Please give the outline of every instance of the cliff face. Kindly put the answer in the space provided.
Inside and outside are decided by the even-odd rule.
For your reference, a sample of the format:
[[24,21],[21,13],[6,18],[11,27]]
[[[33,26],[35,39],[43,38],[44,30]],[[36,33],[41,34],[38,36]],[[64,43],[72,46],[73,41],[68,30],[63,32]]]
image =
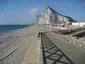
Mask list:
[[73,20],[71,17],[70,17],[62,15],[56,12],[56,11],[49,7],[46,7],[46,8],[44,12],[40,18],[38,20],[38,24],[48,24],[55,25],[62,24],[66,23],[67,24],[74,21]]

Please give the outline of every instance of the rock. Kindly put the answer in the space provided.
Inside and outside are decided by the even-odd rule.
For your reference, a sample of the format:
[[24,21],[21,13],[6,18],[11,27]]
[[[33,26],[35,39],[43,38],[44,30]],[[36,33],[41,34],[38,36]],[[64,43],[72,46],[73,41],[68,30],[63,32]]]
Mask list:
[[48,6],[45,8],[45,9],[44,13],[39,17],[37,21],[38,21],[38,24],[46,24],[53,25],[57,26],[64,25],[64,23],[69,24],[71,22],[73,22],[73,19],[70,17],[62,15],[54,10]]

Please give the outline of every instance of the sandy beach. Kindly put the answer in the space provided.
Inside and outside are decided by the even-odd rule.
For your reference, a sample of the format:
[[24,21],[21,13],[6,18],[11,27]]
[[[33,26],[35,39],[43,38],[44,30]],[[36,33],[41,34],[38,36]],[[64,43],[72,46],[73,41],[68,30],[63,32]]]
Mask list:
[[[38,32],[42,30],[43,30],[45,29],[41,27],[43,26],[36,25],[35,25],[28,27],[16,30],[9,32],[6,34],[4,35],[6,35],[5,40],[4,42],[0,44],[0,61],[1,59],[0,64],[4,64],[8,63],[9,64],[22,63],[23,60],[25,63],[27,63],[29,61],[34,64],[39,64],[39,55],[40,57],[39,53],[41,53],[39,51],[40,47],[39,49],[40,45],[40,41],[37,37]],[[1,40],[3,40],[5,39],[1,37]],[[25,55],[27,57],[24,57]],[[22,59],[24,58],[25,60]],[[37,52],[36,54],[35,52],[36,52]],[[34,52],[35,54],[34,56]]]
[[[4,42],[0,44],[0,64],[19,64],[17,63],[21,64],[19,63],[26,64],[31,64],[29,63],[34,64],[40,64],[41,62],[40,63],[41,60],[40,55],[41,57],[40,53],[41,55],[40,48],[41,42],[40,38],[37,37],[39,32],[41,31],[46,32],[53,31],[57,31],[57,30],[55,27],[53,30],[53,26],[51,29],[48,25],[41,25],[35,24],[37,25],[32,25],[32,26],[16,30],[9,32],[6,34],[5,33],[6,37]],[[3,37],[3,36],[0,37],[2,41],[3,40],[5,39],[1,37]],[[60,35],[59,38],[61,37]]]

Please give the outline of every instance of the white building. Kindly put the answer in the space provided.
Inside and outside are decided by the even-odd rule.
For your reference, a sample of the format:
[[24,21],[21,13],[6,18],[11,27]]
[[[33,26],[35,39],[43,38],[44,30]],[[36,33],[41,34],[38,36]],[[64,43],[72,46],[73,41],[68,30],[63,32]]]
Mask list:
[[78,26],[83,27],[85,26],[85,22],[72,22],[73,27],[74,26]]

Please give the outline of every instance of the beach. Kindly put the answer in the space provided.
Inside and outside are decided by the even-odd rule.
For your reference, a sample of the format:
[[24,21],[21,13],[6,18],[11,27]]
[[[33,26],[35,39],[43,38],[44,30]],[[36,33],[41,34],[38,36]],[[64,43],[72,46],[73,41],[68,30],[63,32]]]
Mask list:
[[[0,64],[31,64],[29,63],[34,64],[38,64],[42,63],[42,59],[41,55],[42,57],[41,52],[41,47],[40,49],[41,45],[41,40],[38,36],[38,33],[41,32],[45,32],[49,33],[51,36],[53,33],[50,34],[50,30],[51,31],[55,31],[60,30],[55,28],[51,27],[51,29],[49,25],[44,25],[36,24],[34,25],[20,29],[19,29],[12,31],[9,32],[4,35],[5,37],[6,35],[6,37],[4,42],[0,44]],[[61,39],[62,35],[59,35],[55,33],[58,38],[58,39],[62,40],[63,42],[66,42],[65,40]],[[73,43],[72,46],[76,46],[76,44],[74,45]],[[68,38],[66,37],[62,36],[65,38]],[[77,46],[77,47],[81,48],[78,46]],[[69,43],[68,41],[67,43]],[[71,45],[70,43],[69,45]],[[79,51],[78,53],[80,53]],[[75,56],[75,53],[74,54]]]

